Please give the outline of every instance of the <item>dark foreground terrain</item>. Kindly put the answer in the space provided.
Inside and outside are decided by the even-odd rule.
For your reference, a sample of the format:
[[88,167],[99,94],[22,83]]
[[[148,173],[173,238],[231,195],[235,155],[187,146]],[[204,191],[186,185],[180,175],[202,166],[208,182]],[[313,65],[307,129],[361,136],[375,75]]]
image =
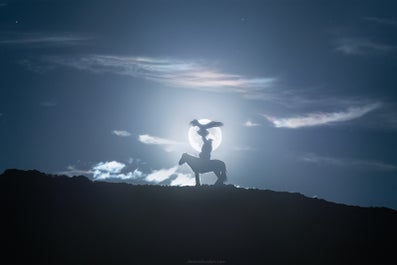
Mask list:
[[49,176],[37,171],[7,170],[0,178],[1,237],[2,245],[0,260],[4,263],[74,263],[83,264],[182,263],[219,263],[273,263],[310,263],[314,264],[335,263],[341,264],[350,263],[397,263],[397,212],[386,208],[363,208],[342,205],[305,197],[299,194],[258,190],[239,189],[232,186],[219,187],[207,186],[198,188],[192,187],[135,186],[131,185],[93,182],[84,177]]

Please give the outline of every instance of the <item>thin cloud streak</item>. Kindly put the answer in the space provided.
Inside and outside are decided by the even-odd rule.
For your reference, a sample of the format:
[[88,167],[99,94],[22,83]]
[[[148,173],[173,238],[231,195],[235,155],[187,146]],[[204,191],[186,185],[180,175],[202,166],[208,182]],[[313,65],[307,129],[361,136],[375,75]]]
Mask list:
[[66,171],[57,172],[57,174],[69,176],[70,177],[83,175],[85,176],[90,175],[94,173],[92,170],[83,170],[77,169],[73,166],[68,166]]
[[247,120],[244,124],[245,127],[256,127],[261,125],[259,123],[255,123],[250,120]]
[[142,134],[144,135],[139,135],[138,140],[143,143],[145,144],[154,145],[178,145],[183,143],[167,139],[149,135],[147,134]]
[[302,116],[293,117],[289,118],[277,118],[269,115],[263,114],[262,115],[277,128],[292,128],[292,129],[304,127],[309,127],[325,125],[330,124],[347,121],[359,118],[372,111],[380,107],[382,103],[376,103],[368,105],[361,107],[349,107],[346,111],[327,113],[312,113]]
[[175,151],[184,144],[184,143],[168,139],[158,137],[149,135],[148,134],[138,135],[138,139],[141,143],[149,145],[154,145],[162,147],[166,152],[171,152]]
[[392,26],[397,26],[397,18],[388,18],[372,17],[366,17],[365,20],[373,22],[380,24]]
[[335,51],[348,55],[365,55],[384,54],[389,53],[396,50],[396,46],[375,42],[369,39],[363,38],[342,38],[335,41]]
[[331,165],[341,167],[351,167],[363,169],[367,170],[390,171],[397,171],[397,165],[388,164],[383,162],[375,161],[364,160],[344,158],[327,157],[321,156],[314,154],[305,154],[298,159],[302,161],[307,163],[322,164]]
[[127,137],[131,136],[131,133],[127,131],[123,130],[113,130],[112,133],[113,134],[120,137]]
[[91,38],[68,33],[49,34],[43,33],[4,33],[2,34],[8,37],[0,39],[0,45],[34,45],[36,47],[35,45],[46,46],[66,45],[75,45],[87,40],[91,39]]
[[235,74],[224,73],[211,67],[206,63],[195,61],[186,61],[174,59],[165,59],[145,57],[123,56],[99,55],[88,55],[80,57],[55,57],[47,58],[47,61],[59,65],[66,66],[95,73],[110,73],[130,76],[136,78],[141,78],[168,85],[175,87],[186,88],[204,91],[215,92],[230,92],[244,94],[256,93],[272,86],[278,80],[273,77],[254,77],[252,78],[241,75]]

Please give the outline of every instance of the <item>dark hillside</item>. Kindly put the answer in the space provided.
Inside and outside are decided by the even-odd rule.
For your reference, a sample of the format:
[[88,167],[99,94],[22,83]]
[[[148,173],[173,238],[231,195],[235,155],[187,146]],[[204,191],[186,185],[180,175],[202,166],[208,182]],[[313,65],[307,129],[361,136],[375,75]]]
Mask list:
[[335,263],[397,263],[397,212],[386,208],[365,208],[349,206],[308,198],[296,193],[275,192],[267,190],[249,190],[227,186],[223,187],[205,186],[199,188],[191,187],[135,186],[134,185],[93,182],[84,177],[51,176],[35,171],[7,170],[0,178],[1,237],[2,242],[1,261],[5,263],[77,263],[82,264],[179,263],[310,263],[314,264]]

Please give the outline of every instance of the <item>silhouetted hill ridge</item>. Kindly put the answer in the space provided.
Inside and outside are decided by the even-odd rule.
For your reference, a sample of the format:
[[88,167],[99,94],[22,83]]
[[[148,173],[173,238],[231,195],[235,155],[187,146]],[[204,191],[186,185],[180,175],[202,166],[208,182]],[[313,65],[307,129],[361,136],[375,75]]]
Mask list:
[[[333,203],[320,199],[308,198],[298,193],[280,192],[265,190],[237,188],[231,185],[222,186],[180,187],[94,182],[83,176],[72,177],[48,175],[35,170],[27,171],[8,169],[0,177],[0,200],[2,216],[1,222],[3,241],[7,242],[2,260],[6,263],[196,263],[204,262],[231,263],[378,263],[397,263],[394,252],[397,241],[397,212],[391,209],[378,207],[367,208]],[[20,255],[11,255],[16,250]]]

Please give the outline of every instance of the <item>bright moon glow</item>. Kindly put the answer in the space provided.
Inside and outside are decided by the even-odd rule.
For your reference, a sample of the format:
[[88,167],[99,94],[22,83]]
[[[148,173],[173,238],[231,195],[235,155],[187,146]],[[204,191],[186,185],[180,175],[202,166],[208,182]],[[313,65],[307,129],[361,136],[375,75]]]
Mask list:
[[[203,142],[200,135],[196,132],[200,129],[196,126],[191,126],[189,129],[188,136],[190,145],[197,151],[201,152],[201,149]],[[213,150],[216,150],[220,145],[222,141],[222,132],[220,128],[221,127],[216,127],[208,129],[209,134],[206,139],[213,139],[213,144],[212,142]],[[203,124],[207,124],[212,121],[208,119],[198,119],[199,123]]]

